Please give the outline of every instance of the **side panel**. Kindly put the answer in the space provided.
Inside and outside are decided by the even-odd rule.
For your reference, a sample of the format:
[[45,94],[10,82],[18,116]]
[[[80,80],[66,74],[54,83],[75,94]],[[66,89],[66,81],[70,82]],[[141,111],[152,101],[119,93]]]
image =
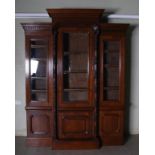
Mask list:
[[54,116],[53,112],[54,110],[53,105],[54,101],[53,80],[53,44],[52,23],[23,23],[22,25],[25,31],[25,53],[26,59],[25,57],[26,75],[26,101],[27,123],[27,137],[26,141],[29,146],[44,146],[48,147],[52,145],[53,125],[53,120]]
[[99,132],[101,140],[103,145],[118,145],[123,144],[124,140],[124,124],[125,102],[124,104],[125,98],[125,47],[126,42],[125,44],[126,37],[125,39],[126,32],[128,25],[126,24],[101,24],[101,33],[99,37]]

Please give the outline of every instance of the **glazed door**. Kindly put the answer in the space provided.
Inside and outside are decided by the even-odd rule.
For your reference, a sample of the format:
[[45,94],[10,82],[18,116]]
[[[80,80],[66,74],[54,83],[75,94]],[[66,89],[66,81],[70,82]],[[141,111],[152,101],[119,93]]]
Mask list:
[[99,55],[100,61],[100,106],[117,105],[117,107],[119,103],[121,105],[123,104],[124,96],[124,70],[125,66],[124,61],[124,53],[125,47],[124,38],[123,36],[110,33],[111,34],[105,34],[100,37],[100,51]]
[[57,98],[59,107],[90,107],[94,105],[94,92],[93,94],[94,85],[93,72],[94,74],[93,60],[94,56],[93,55],[93,33],[91,29],[87,28],[62,28],[59,30],[58,37],[58,52],[57,59],[58,57],[57,63],[58,61],[57,68],[57,92],[58,96]]
[[39,36],[35,35],[33,36],[26,36],[26,79],[27,103],[28,106],[47,106],[51,105],[52,99],[52,85],[51,83],[52,77],[51,75],[52,73],[50,69],[52,66],[50,61],[51,57],[51,36],[47,35],[43,36]]

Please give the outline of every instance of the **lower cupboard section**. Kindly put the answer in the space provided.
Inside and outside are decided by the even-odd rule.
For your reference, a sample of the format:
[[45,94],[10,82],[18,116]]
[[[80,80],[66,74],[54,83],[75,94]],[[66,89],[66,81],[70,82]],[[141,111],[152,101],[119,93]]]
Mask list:
[[102,142],[103,145],[119,145],[123,144],[124,138],[124,116],[123,118],[124,112],[122,111],[100,111],[99,118],[100,116],[99,121],[100,119],[99,124],[100,135]]
[[[28,146],[38,146],[51,147],[54,149],[80,149],[98,148],[102,145],[119,145],[123,144],[124,140],[124,111],[119,110],[115,111],[101,110],[99,113],[99,125],[97,121],[96,122],[95,116],[93,111],[58,111],[57,116],[57,125],[56,130],[57,131],[53,132],[53,121],[52,117],[53,113],[52,110],[27,110],[27,142]],[[99,135],[101,140],[101,144],[99,141],[96,127],[99,128]],[[57,139],[55,136],[57,135]],[[55,138],[53,139],[53,135]]]
[[51,146],[52,140],[52,111],[50,110],[27,110],[27,144],[30,146]]
[[64,112],[58,112],[58,138],[61,139],[72,139],[74,140],[79,139],[83,139],[94,138],[95,136],[95,127],[94,116],[93,112],[86,112],[88,111],[82,112],[76,111],[68,112],[62,111]]
[[93,111],[78,111],[64,110],[62,111],[58,111],[57,116],[57,139],[54,140],[52,146],[53,149],[94,149],[99,148],[99,140],[96,136],[96,123],[95,116]]

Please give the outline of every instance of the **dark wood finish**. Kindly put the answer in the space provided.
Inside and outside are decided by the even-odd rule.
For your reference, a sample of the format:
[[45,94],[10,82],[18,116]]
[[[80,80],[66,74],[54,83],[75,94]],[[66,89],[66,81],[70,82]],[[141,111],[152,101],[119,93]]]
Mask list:
[[27,113],[27,121],[28,129],[27,127],[28,134],[27,132],[28,137],[51,137],[52,129],[52,114],[51,116],[52,111],[50,110],[28,110]]
[[[52,31],[51,32],[52,27],[51,23],[39,23],[33,24],[27,23],[29,24],[24,23],[22,25],[25,31],[25,36],[26,58],[25,64],[26,68],[26,102],[27,106],[52,106],[53,96],[53,70],[52,72],[53,66],[53,51],[52,53],[53,44],[52,46],[53,42]],[[30,95],[31,92],[30,91],[31,87],[30,89],[30,49],[31,51],[30,42],[32,40],[36,40],[38,39],[44,39],[48,40],[48,48],[47,65],[47,75],[48,90],[47,94],[48,98],[46,102],[40,101],[32,101]]]
[[108,33],[114,33],[112,32],[118,33],[116,32],[120,33],[121,32],[125,34],[127,32],[129,25],[130,24],[125,24],[111,23],[101,23],[99,26],[102,34],[103,32]]
[[101,19],[102,15],[104,11],[104,9],[47,9],[47,11],[50,17],[52,17],[52,21],[57,24],[65,23],[69,22],[67,23],[79,23],[79,22],[88,24],[93,23],[99,23],[99,22]]
[[75,150],[80,149],[80,150],[83,149],[96,149],[100,147],[100,144],[98,139],[90,139],[86,140],[88,139],[84,140],[83,139],[81,140],[75,140],[77,141],[73,140],[55,140],[52,144],[52,148],[58,150],[63,150],[63,149],[67,150],[65,149],[69,150],[73,150],[77,149]]
[[[103,9],[47,9],[49,16],[52,17],[52,23],[23,23],[22,25],[25,31],[25,48],[26,58],[25,62],[26,70],[26,106],[25,108],[27,112],[27,139],[26,141],[28,146],[35,146],[51,147],[54,149],[94,149],[98,148],[102,145],[118,145],[123,144],[124,138],[125,90],[125,48],[126,34],[129,24],[121,24],[103,23],[102,20]],[[39,62],[42,66],[40,70],[44,73],[42,75],[32,74],[31,67],[31,60]],[[33,56],[32,51],[43,52],[45,53],[38,56]],[[70,63],[68,68],[66,69],[64,61]],[[73,92],[67,94],[65,97],[64,92]],[[37,43],[31,43],[37,40]],[[64,38],[64,33],[67,34]],[[84,92],[82,95],[79,93]],[[82,66],[88,66],[85,68]]]
[[52,23],[22,23],[22,26],[25,31],[26,36],[27,35],[31,35],[35,33],[37,35],[41,35],[41,33],[47,33],[49,35],[51,33],[52,27]]
[[124,112],[122,111],[100,111],[100,133],[102,141],[102,142],[104,145],[108,145],[123,144],[124,130]]
[[[103,145],[119,145],[123,144],[124,140],[124,120],[125,100],[125,49],[125,44],[126,46],[125,40],[127,29],[129,25],[127,24],[101,24],[100,26],[101,30],[100,41],[99,64],[100,68],[99,73],[99,84],[100,82],[99,89],[99,111],[100,109],[99,116],[99,126],[100,136],[102,140]],[[119,42],[118,59],[119,64],[118,64],[118,85],[118,90],[119,94],[117,100],[105,100],[104,97],[104,90],[107,90],[104,82],[105,80],[105,68],[116,67],[117,67],[117,66],[112,66],[108,65],[103,61],[106,61],[104,57],[105,57],[105,53],[110,55],[110,52],[116,52],[114,51],[109,51],[109,54],[104,47],[104,42],[106,42],[107,41],[115,41]],[[112,79],[111,83],[112,83],[117,79]],[[115,87],[111,87],[112,90]]]
[[[102,34],[100,37],[100,51],[99,56],[100,60],[99,64],[100,68],[100,92],[100,106],[104,106],[102,107],[113,105],[113,106],[124,105],[124,90],[125,92],[124,86],[125,72],[124,74],[125,68],[125,37],[121,34],[110,33],[110,34],[106,32],[106,34]],[[110,101],[104,100],[103,94],[104,94],[104,76],[104,47],[103,43],[106,41],[118,41],[119,43],[119,61],[118,71],[119,77],[119,96],[118,100],[112,101]]]
[[94,128],[95,130],[93,123],[94,116],[92,112],[87,112],[75,111],[73,112],[59,112],[58,115],[58,138],[61,139],[85,139],[92,138],[92,137],[94,134]]
[[[25,62],[26,70],[26,106],[25,108],[27,112],[27,139],[26,141],[28,146],[44,146],[48,147],[52,145],[53,123],[53,41],[52,28],[52,24],[50,23],[22,23],[22,25],[25,31],[25,51],[26,58]],[[47,101],[33,101],[31,100],[30,75],[30,61],[31,57],[30,52],[31,52],[31,48],[44,48],[44,46],[42,45],[32,45],[31,47],[30,41],[34,41],[34,40],[38,41],[39,40],[47,40],[47,57],[46,59],[42,58],[33,58],[33,60],[46,62],[47,77],[32,77],[32,79],[37,80],[47,80]],[[40,87],[43,85],[37,85]],[[35,89],[34,92],[38,92]]]
[[[95,112],[96,110],[94,94],[93,92],[95,91],[94,85],[94,52],[95,48],[94,43],[95,42],[94,38],[94,32],[92,28],[85,26],[87,27],[81,27],[76,26],[72,27],[60,27],[58,30],[58,41],[57,64],[57,110],[56,108],[57,114],[57,128],[56,132],[58,136],[57,137],[54,141],[54,148],[60,149],[75,148],[73,149],[84,148],[97,148],[99,145],[99,140],[97,140],[96,129],[96,123],[95,118],[96,114]],[[87,76],[88,78],[87,90],[85,86],[82,88],[74,88],[64,89],[63,86],[64,86],[63,75],[64,73],[68,73],[63,69],[63,55],[67,54],[63,50],[63,33],[75,33],[73,34],[83,33],[88,34],[88,64],[89,68]],[[85,101],[65,101],[63,98],[63,91],[76,91],[79,90],[86,90],[88,91],[88,99]],[[76,83],[72,80],[71,84],[73,88],[76,84],[78,86],[83,85],[83,84],[79,81],[77,76],[75,76],[76,80]],[[74,46],[70,49],[74,51],[78,49],[74,48],[78,42],[79,45],[81,40],[76,39],[75,43],[72,39],[72,46]],[[80,63],[80,59],[77,65],[84,65],[84,61]],[[81,50],[83,47],[83,43],[81,43]],[[78,73],[77,69],[72,71]],[[82,54],[82,52],[78,53],[78,54]],[[76,62],[76,58],[74,61]],[[70,111],[68,110],[72,110],[72,112]],[[77,52],[76,55],[77,56]]]
[[[92,29],[85,27],[87,28],[61,28],[59,29],[58,42],[58,56],[57,75],[58,79],[57,81],[58,91],[57,89],[58,94],[57,98],[58,102],[58,107],[74,107],[78,108],[83,107],[90,107],[95,106],[94,99],[94,77],[94,69],[93,65],[94,56],[94,52],[93,52],[95,49],[93,41],[94,31],[93,33]],[[85,32],[83,33],[88,33],[89,37],[88,40],[89,38],[88,60],[89,65],[88,76],[88,100],[86,101],[75,101],[71,102],[71,101],[66,103],[63,100],[63,65],[62,61],[63,57],[62,42],[62,33],[64,32],[72,32],[76,33],[81,32],[79,33]],[[80,40],[79,41],[80,43]]]
[[26,140],[26,142],[27,146],[34,147],[51,147],[52,143],[52,141],[51,137],[49,138],[40,138],[36,137],[38,138],[30,137],[31,138],[27,137]]

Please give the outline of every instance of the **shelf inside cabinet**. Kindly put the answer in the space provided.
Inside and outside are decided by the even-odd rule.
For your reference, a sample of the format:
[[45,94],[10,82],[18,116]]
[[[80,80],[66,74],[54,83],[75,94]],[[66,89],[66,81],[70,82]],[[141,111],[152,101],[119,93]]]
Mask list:
[[33,58],[32,56],[31,60],[42,61],[46,61],[48,59],[44,58]]
[[83,55],[84,53],[84,55],[89,53],[85,51],[72,52],[74,51],[66,51],[65,50],[64,55],[80,55],[78,54]]
[[31,48],[47,48],[47,45],[31,45]]
[[119,66],[117,65],[108,64],[104,64],[104,67],[107,68],[119,68]]
[[31,79],[34,79],[45,80],[48,78],[46,77],[35,77],[31,76]]
[[119,86],[106,86],[108,87],[104,87],[104,90],[119,90]]
[[116,53],[116,54],[120,52],[117,50],[104,50],[104,53]]
[[83,70],[74,70],[72,71],[64,71],[64,74],[69,74],[72,73],[70,74],[75,73],[89,73],[85,70],[81,71]]
[[37,90],[35,89],[34,91],[34,89],[30,91],[34,92],[38,93],[36,92],[41,93],[46,93],[48,91],[46,90]]
[[89,89],[85,88],[66,88],[62,90],[66,91],[87,91]]

